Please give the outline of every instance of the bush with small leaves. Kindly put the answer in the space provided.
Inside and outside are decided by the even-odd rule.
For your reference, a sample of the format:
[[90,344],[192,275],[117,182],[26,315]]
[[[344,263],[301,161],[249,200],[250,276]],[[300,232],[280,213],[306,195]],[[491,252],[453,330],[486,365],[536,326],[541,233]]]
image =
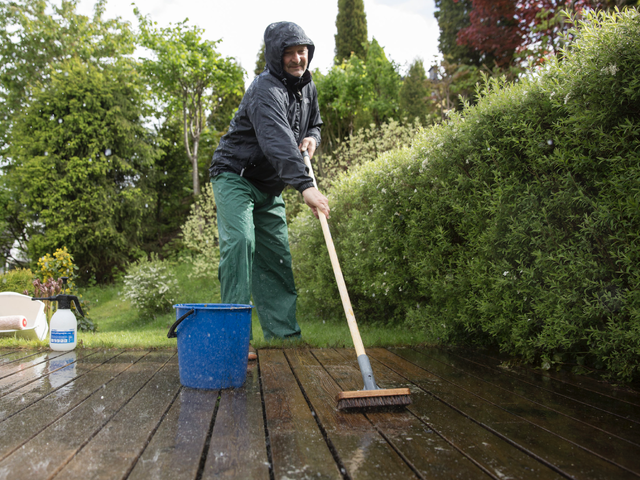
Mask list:
[[[448,122],[418,133],[411,148],[389,152],[341,177],[330,190],[332,234],[358,322],[404,323],[429,333],[433,342],[498,347],[504,352],[549,369],[569,365],[580,371],[597,371],[619,382],[640,378],[640,108],[640,13],[633,8],[621,12],[589,13],[581,21],[561,59],[550,59],[544,69],[513,84],[490,78],[479,89],[479,103],[451,116]],[[339,318],[343,313],[318,221],[306,213],[293,220],[290,234],[301,316]]]
[[217,275],[219,261],[218,234],[215,200],[211,184],[207,182],[202,189],[202,193],[192,207],[190,215],[182,228],[182,235],[184,246],[192,252],[193,273],[189,276],[201,277],[205,278]]
[[417,133],[421,128],[420,122],[402,124],[394,120],[390,121],[379,126],[373,124],[366,128],[360,129],[342,141],[339,141],[332,155],[327,155],[318,158],[318,184],[321,189],[327,189],[343,174],[357,166],[374,160],[384,153],[393,150],[410,146]]
[[124,297],[130,300],[133,307],[140,311],[143,315],[147,315],[153,318],[160,314],[169,312],[179,296],[179,288],[177,280],[169,262],[158,258],[154,253],[149,259],[143,258],[130,265],[124,278]]

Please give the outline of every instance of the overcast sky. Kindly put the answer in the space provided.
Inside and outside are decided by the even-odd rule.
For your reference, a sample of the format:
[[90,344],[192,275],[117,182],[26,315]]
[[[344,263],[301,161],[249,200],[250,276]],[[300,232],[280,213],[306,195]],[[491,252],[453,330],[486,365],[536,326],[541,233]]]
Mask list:
[[[318,0],[312,3],[295,0],[134,0],[143,15],[148,15],[162,27],[188,18],[190,24],[195,24],[204,29],[206,38],[212,40],[223,39],[218,51],[225,56],[235,57],[247,72],[246,83],[252,80],[257,56],[266,26],[277,21],[292,21],[300,25],[317,46],[311,69],[318,68],[324,73],[332,66],[335,45],[334,38],[336,31],[337,0]],[[434,16],[434,0],[364,0],[369,39],[375,38],[385,50],[388,58],[399,64],[403,74],[415,58],[422,58],[427,69],[433,62],[434,56],[438,56],[438,26]],[[106,18],[119,16],[137,26],[133,11],[132,0],[108,0]],[[92,15],[94,0],[79,0],[79,13]]]

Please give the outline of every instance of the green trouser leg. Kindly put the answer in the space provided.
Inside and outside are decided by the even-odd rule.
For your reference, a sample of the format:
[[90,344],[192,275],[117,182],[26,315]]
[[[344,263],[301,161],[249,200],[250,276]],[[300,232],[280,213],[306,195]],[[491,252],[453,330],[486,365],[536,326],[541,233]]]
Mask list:
[[263,193],[244,178],[232,173],[224,173],[212,179],[217,211],[220,251],[219,277],[221,288],[221,299],[222,303],[248,304],[252,295],[265,338],[300,338],[300,328],[296,320],[296,303],[297,297],[292,270],[284,203],[281,197],[276,197]]

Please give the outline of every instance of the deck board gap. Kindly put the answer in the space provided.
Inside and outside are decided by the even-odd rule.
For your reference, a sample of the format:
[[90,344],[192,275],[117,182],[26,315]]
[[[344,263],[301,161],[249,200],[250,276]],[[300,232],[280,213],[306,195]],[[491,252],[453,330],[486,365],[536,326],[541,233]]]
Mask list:
[[200,458],[200,461],[197,473],[196,474],[195,480],[201,480],[203,476],[205,468],[207,458],[209,450],[217,416],[221,401],[222,394],[220,390],[217,393],[216,403],[214,408],[202,451]]
[[476,466],[486,474],[486,475],[495,480],[501,480],[490,471],[486,467],[476,460],[465,451],[461,448],[453,441],[448,438],[430,423],[421,418],[413,412],[410,412],[416,419],[422,423],[442,439],[448,444]]
[[268,463],[269,463],[268,468],[269,476],[270,480],[275,480],[274,466],[269,433],[268,428],[266,411],[264,390],[263,385],[263,380],[259,354],[257,361],[258,377],[260,392],[264,430],[265,440],[265,444],[267,453]]
[[350,477],[345,466],[328,434],[321,421],[314,409],[311,401],[298,377],[298,375],[293,367],[289,358],[284,350],[285,355],[284,355],[298,385],[317,425],[332,455],[340,473],[345,480],[350,480]]
[[152,430],[147,438],[143,447],[139,454],[127,471],[124,477],[125,479],[129,477],[132,472],[135,468],[138,462],[143,455],[160,426],[167,416],[172,407],[179,395],[181,391],[184,387],[181,386],[176,392],[173,398],[163,413],[156,425]]
[[398,455],[405,463],[408,467],[416,476],[418,478],[422,480],[426,480],[426,479],[413,464],[391,440],[383,431],[383,430],[376,425],[369,417],[366,413],[364,415],[371,424],[372,426],[378,433],[387,443]]

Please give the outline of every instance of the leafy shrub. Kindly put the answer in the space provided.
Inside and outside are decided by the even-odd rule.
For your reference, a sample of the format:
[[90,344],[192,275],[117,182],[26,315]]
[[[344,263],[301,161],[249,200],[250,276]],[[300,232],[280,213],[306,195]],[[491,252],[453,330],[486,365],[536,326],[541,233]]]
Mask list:
[[[358,130],[344,140],[338,141],[333,154],[314,156],[313,162],[319,188],[323,191],[328,191],[340,175],[345,173],[356,166],[372,161],[382,154],[388,151],[410,145],[416,133],[422,126],[417,118],[414,124],[402,124],[394,120],[384,123],[379,127],[373,124],[366,128]],[[289,186],[283,191],[282,196],[286,205],[287,220],[290,224],[299,213],[307,208],[302,196],[298,191]]]
[[[575,37],[560,60],[551,59],[545,69],[512,85],[498,79],[488,80],[479,90],[479,104],[452,115],[449,122],[421,132],[410,149],[392,151],[340,178],[330,192],[332,211],[330,225],[356,315],[360,322],[408,323],[411,327],[427,331],[434,342],[497,346],[503,351],[547,368],[568,363],[582,369],[606,369],[611,378],[628,381],[639,377],[640,335],[640,153],[640,14],[632,9],[619,13],[590,13],[573,33]],[[291,237],[302,315],[324,317],[342,315],[339,298],[317,220],[303,214],[292,223]]]
[[390,121],[379,126],[372,124],[367,128],[358,130],[343,141],[339,141],[332,155],[322,156],[319,160],[317,181],[321,189],[329,189],[331,184],[341,175],[354,167],[374,160],[383,153],[410,145],[416,133],[421,126],[418,120],[415,125],[409,123],[404,125],[394,120]]
[[192,252],[193,271],[192,275],[196,277],[207,277],[216,276],[219,262],[218,236],[216,210],[215,200],[211,184],[207,183],[203,186],[201,194],[191,209],[191,213],[182,228],[182,235],[184,246]]
[[127,270],[124,280],[124,297],[131,300],[132,306],[144,314],[155,318],[157,314],[169,312],[179,295],[178,288],[178,282],[167,261],[161,260],[154,253],[149,259],[143,258],[132,264]]
[[34,292],[34,287],[32,283],[34,276],[33,272],[29,269],[14,269],[0,275],[0,292],[10,292],[23,293],[27,295],[33,296]]

